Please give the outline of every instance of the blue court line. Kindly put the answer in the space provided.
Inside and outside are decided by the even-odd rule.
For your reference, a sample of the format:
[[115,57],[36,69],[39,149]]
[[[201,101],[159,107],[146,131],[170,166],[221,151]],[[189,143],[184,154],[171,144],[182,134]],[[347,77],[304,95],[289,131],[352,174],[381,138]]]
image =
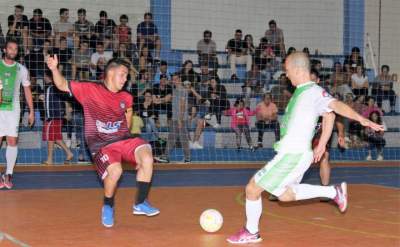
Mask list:
[[[257,170],[255,169],[192,169],[190,170],[158,170],[154,172],[153,182],[153,186],[158,187],[178,187],[201,186],[242,186],[246,184],[251,177]],[[14,179],[15,189],[62,189],[101,188],[102,185],[95,171],[72,171],[70,172],[19,172],[14,174]],[[400,188],[400,167],[338,167],[332,169],[331,179],[331,183],[338,183],[342,181],[346,181],[352,184],[369,184]],[[126,171],[120,183],[120,187],[135,187],[135,175],[133,171]],[[319,170],[316,168],[311,168],[305,175],[303,181],[312,184],[319,184]]]

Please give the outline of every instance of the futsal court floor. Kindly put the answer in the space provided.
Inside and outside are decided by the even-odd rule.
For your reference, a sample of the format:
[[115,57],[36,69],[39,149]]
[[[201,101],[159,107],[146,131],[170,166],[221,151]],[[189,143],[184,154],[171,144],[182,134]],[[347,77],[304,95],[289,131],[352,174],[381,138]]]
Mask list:
[[[116,211],[114,227],[109,229],[102,227],[100,220],[103,193],[102,187],[92,166],[64,166],[50,167],[36,166],[18,167],[14,176],[15,190],[0,190],[0,247],[17,246],[77,246],[81,247],[126,246],[210,247],[233,246],[224,240],[243,226],[245,218],[244,205],[244,186],[249,179],[262,164],[226,164],[200,165],[156,165],[153,180],[153,187],[150,193],[149,201],[161,210],[160,215],[154,217],[136,216],[132,214],[132,204],[136,195],[134,170],[130,169],[125,172],[116,196]],[[283,203],[268,201],[268,194],[263,194],[263,214],[260,224],[260,233],[264,241],[260,243],[246,246],[288,246],[292,247],[315,246],[358,246],[362,247],[373,246],[391,247],[400,246],[400,164],[393,162],[373,164],[339,163],[334,165],[332,171],[332,183],[347,181],[349,185],[349,206],[347,214],[340,214],[334,205],[316,200],[303,202]],[[224,218],[224,224],[221,230],[212,234],[204,232],[199,226],[199,216],[203,210],[213,208],[219,210]],[[305,176],[304,181],[313,184],[319,184],[318,167],[313,167]]]

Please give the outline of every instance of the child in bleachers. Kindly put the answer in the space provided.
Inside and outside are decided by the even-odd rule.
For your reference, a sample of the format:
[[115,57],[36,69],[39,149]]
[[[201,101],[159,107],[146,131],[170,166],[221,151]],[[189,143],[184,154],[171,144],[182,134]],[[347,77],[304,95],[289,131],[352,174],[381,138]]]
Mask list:
[[[367,154],[366,160],[372,160],[372,151],[375,147],[377,151],[377,160],[379,161],[384,159],[383,156],[383,147],[385,146],[386,142],[383,136],[384,136],[384,132],[382,131],[377,132],[370,128],[366,128],[365,131],[366,136],[369,144],[368,155]],[[374,111],[370,113],[369,118],[372,121],[376,123],[383,124],[382,120],[381,115],[378,111]]]
[[250,134],[250,116],[254,116],[256,113],[256,111],[249,110],[249,109],[245,107],[245,103],[243,99],[237,99],[233,107],[225,111],[225,115],[230,116],[231,116],[231,126],[234,131],[236,136],[236,140],[237,148],[239,151],[241,148],[241,138],[243,132],[244,134],[247,142],[251,151],[255,150],[252,144],[252,142]]

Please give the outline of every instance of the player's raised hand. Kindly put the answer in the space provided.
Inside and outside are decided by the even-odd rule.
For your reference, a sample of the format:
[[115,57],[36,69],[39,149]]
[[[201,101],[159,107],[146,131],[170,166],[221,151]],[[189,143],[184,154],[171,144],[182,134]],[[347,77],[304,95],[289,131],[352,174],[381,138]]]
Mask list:
[[48,68],[52,71],[57,69],[58,63],[58,58],[56,54],[53,57],[49,55],[46,56],[46,61]]
[[360,122],[362,126],[371,128],[372,129],[376,131],[384,131],[384,126],[380,124],[378,124],[369,120],[370,119],[363,118]]

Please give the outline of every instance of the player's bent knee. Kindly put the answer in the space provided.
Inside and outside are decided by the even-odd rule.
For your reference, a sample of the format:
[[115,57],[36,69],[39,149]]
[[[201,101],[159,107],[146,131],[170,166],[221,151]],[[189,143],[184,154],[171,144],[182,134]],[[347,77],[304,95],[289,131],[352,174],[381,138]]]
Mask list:
[[293,191],[290,188],[286,190],[282,195],[278,196],[279,201],[286,202],[294,201],[295,199],[295,195]]
[[123,172],[123,170],[121,164],[111,164],[107,169],[108,177],[113,180],[118,180],[121,176]]
[[245,190],[246,194],[246,197],[250,199],[258,199],[258,198],[261,194],[263,190],[263,189],[258,186],[255,182],[253,178],[246,186]]

